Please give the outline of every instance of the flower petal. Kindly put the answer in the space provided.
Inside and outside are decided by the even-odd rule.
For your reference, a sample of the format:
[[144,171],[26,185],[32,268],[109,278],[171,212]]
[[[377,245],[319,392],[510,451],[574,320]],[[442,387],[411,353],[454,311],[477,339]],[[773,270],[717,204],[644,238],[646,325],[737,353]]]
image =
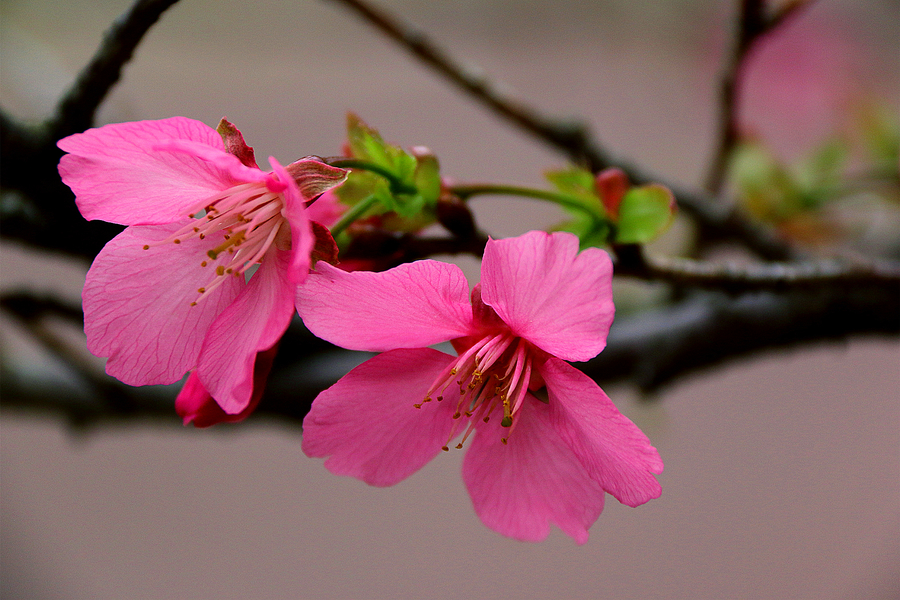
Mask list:
[[126,225],[163,224],[185,218],[188,211],[199,201],[230,186],[228,174],[215,164],[197,156],[182,152],[158,151],[158,144],[173,140],[187,140],[232,158],[224,149],[222,139],[214,129],[198,121],[181,117],[169,119],[112,124],[67,137],[58,142],[59,148],[69,153],[60,159],[59,170],[62,180],[75,192],[78,208],[87,220],[97,219]]
[[332,473],[356,477],[375,487],[394,485],[417,471],[435,457],[448,442],[455,424],[459,433],[465,426],[463,422],[451,419],[456,406],[451,402],[429,402],[416,409],[414,404],[422,402],[427,391],[439,375],[455,358],[430,348],[393,350],[379,355],[358,366],[316,398],[303,424],[302,450],[310,457],[328,457],[324,464]]
[[283,211],[291,229],[290,265],[287,271],[287,275],[291,283],[297,285],[306,279],[310,268],[310,257],[315,241],[310,222],[307,215],[303,197],[294,181],[285,170],[273,157],[269,157],[270,163],[279,182],[285,185],[283,192],[285,207]]
[[661,496],[661,486],[653,475],[663,472],[663,464],[658,452],[639,428],[619,411],[598,385],[586,375],[574,367],[558,359],[551,358],[539,369],[548,389],[550,414],[552,425],[571,448],[585,467],[604,489],[624,504],[634,507]]
[[177,397],[175,403],[175,408],[178,415],[182,417],[184,425],[192,424],[198,428],[204,428],[224,422],[240,422],[247,418],[257,407],[266,387],[267,380],[277,352],[277,345],[257,354],[254,366],[253,383],[253,392],[250,402],[245,409],[236,414],[226,414],[202,384],[196,372],[191,373]]
[[359,271],[350,273],[321,262],[297,292],[297,308],[307,327],[317,336],[342,347],[356,350],[381,351],[399,348],[418,348],[471,334],[472,316],[468,284],[462,272],[457,266],[432,260],[425,260],[402,265],[381,273]]
[[[513,432],[501,427],[498,418],[479,426],[474,440],[464,460],[463,479],[472,499],[475,510],[486,526],[504,535],[525,541],[540,541],[547,537],[552,522],[581,545],[588,540],[588,529],[603,511],[605,493],[602,487],[592,478],[566,442],[552,425],[549,407],[529,394],[517,416]],[[508,444],[503,444],[500,439],[509,435]]]
[[211,236],[205,240],[190,237],[179,244],[161,243],[185,223],[177,223],[163,226],[136,226],[128,228],[108,243],[97,256],[88,272],[82,296],[88,349],[95,355],[109,357],[106,367],[107,373],[130,385],[167,384],[177,381],[196,364],[204,335],[217,314],[232,302],[244,285],[243,281],[229,281],[210,292],[208,297],[191,306],[199,297],[198,288],[205,285],[214,277],[215,261],[208,260],[208,266],[200,267],[207,250],[220,242]]
[[482,265],[481,293],[483,301],[494,309],[511,330],[551,354],[567,360],[584,361],[596,356],[606,345],[606,339],[614,314],[611,284],[612,264],[607,252],[597,248],[589,248],[578,254],[578,238],[571,234],[534,231],[515,238],[488,241]]
[[311,200],[344,182],[347,178],[349,171],[338,167],[334,167],[314,158],[309,157],[294,162],[285,167],[286,171],[296,183],[303,197],[307,200]]
[[253,367],[257,354],[272,347],[282,337],[294,312],[293,305],[295,286],[288,273],[290,254],[284,251],[269,251],[239,296],[223,311],[209,327],[197,365],[197,373],[201,382],[226,413],[238,414],[248,406],[253,393]]
[[346,211],[348,207],[340,203],[338,195],[332,191],[328,191],[321,195],[318,199],[307,207],[307,213],[310,220],[318,222],[327,227],[334,225]]

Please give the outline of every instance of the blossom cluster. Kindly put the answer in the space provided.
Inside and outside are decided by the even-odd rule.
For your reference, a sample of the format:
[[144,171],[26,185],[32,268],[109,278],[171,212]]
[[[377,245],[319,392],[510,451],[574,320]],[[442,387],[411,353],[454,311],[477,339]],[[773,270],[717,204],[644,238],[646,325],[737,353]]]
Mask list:
[[[303,451],[337,474],[353,476],[373,486],[391,486],[413,474],[441,452],[467,446],[462,475],[477,514],[487,526],[514,539],[544,540],[552,523],[581,544],[602,510],[607,492],[625,505],[637,506],[660,495],[661,457],[640,429],[620,413],[596,383],[566,361],[587,361],[603,350],[614,315],[611,258],[600,248],[579,249],[579,238],[570,233],[533,231],[514,238],[487,241],[479,281],[472,289],[458,266],[433,260],[416,261],[379,272],[345,270],[328,229],[343,213],[332,191],[345,181],[348,171],[309,157],[284,166],[270,156],[270,171],[261,170],[239,131],[224,119],[216,130],[190,118],[178,118],[109,125],[61,139],[60,176],[74,192],[82,216],[128,226],[99,252],[87,275],[83,295],[87,346],[93,354],[107,358],[107,373],[130,385],[169,384],[187,377],[175,407],[186,423],[202,426],[243,419],[259,404],[279,341],[296,312],[314,335],[345,348],[378,353],[319,394],[303,423]],[[455,356],[431,347],[449,341]]]

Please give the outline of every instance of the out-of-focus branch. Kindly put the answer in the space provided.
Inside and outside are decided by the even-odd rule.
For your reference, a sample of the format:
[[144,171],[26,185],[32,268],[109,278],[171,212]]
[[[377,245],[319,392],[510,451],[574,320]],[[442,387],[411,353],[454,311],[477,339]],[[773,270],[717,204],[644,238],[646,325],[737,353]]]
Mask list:
[[5,112],[0,111],[0,150],[3,162],[0,183],[5,192],[14,191],[19,193],[15,203],[6,198],[2,210],[4,221],[3,236],[46,249],[52,249],[92,258],[99,250],[120,228],[104,223],[86,223],[78,212],[71,191],[58,179],[57,166],[62,153],[56,146],[57,140],[67,135],[82,131],[92,126],[96,110],[120,77],[123,68],[146,33],[166,9],[178,0],[138,0],[108,31],[94,56],[59,102],[56,114],[43,124],[29,127],[17,121]]
[[716,143],[709,172],[705,181],[705,189],[713,195],[719,195],[724,184],[729,158],[739,138],[738,114],[742,76],[752,50],[763,37],[776,29],[801,8],[811,3],[811,0],[794,0],[781,7],[777,12],[770,16],[766,15],[766,0],[742,0],[732,47],[722,70],[719,81],[719,108],[718,133],[715,137]]
[[[635,277],[649,281],[661,281],[684,287],[713,290],[731,294],[765,290],[791,293],[798,292],[833,292],[851,285],[860,290],[875,288],[892,289],[900,293],[900,264],[889,261],[853,262],[834,260],[814,260],[785,263],[759,263],[753,264],[719,263],[681,258],[645,256],[640,245],[627,245],[614,248],[617,257],[616,274]],[[897,307],[900,316],[900,303]]]
[[[584,165],[595,173],[613,164],[624,170],[636,185],[662,181],[647,170],[611,156],[592,140],[585,125],[551,119],[522,101],[500,93],[484,73],[477,69],[465,67],[437,45],[424,33],[398,18],[376,8],[364,0],[332,0],[348,7],[361,16],[368,23],[386,35],[465,92],[500,116],[566,154],[574,163]],[[747,220],[739,210],[723,206],[704,193],[666,183],[674,192],[680,207],[698,222],[700,235],[704,240],[732,239],[741,241],[747,248],[768,260],[784,260],[793,257],[793,251],[785,242],[766,229]]]
[[179,0],[137,0],[128,11],[120,17],[106,33],[100,46],[89,64],[82,70],[74,83],[60,100],[55,117],[48,123],[49,135],[55,140],[70,134],[80,132],[92,126],[96,111],[111,89],[119,80],[123,67],[132,58],[134,51],[145,35],[167,9]]
[[570,122],[564,123],[547,118],[531,108],[527,104],[501,92],[480,69],[462,64],[437,45],[423,32],[364,1],[358,0],[331,0],[346,6],[360,15],[370,24],[381,31],[454,84],[477,98],[500,115],[541,139],[567,151],[573,161],[584,163],[595,172],[611,164],[603,151],[593,143],[584,125]]

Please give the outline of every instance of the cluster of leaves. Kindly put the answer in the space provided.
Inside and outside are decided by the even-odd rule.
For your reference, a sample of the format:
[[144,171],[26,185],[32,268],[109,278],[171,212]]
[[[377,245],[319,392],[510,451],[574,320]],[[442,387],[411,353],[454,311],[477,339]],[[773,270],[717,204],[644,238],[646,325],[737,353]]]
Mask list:
[[642,244],[653,240],[666,231],[673,221],[676,206],[670,189],[658,184],[631,187],[625,173],[615,168],[605,170],[596,176],[586,169],[574,167],[565,170],[551,171],[544,174],[562,197],[561,205],[572,214],[572,219],[558,225],[557,229],[574,233],[580,238],[582,247],[616,244]]
[[862,191],[874,192],[882,202],[899,203],[897,166],[900,161],[900,121],[889,111],[870,106],[859,112],[853,131],[859,136],[841,135],[827,139],[798,161],[789,163],[779,157],[762,141],[748,137],[736,147],[732,155],[731,172],[736,194],[748,212],[756,218],[777,228],[787,237],[805,243],[815,243],[845,237],[846,232],[835,230],[836,224],[827,222],[826,209]]
[[[354,228],[376,226],[382,230],[413,233],[435,222],[439,200],[455,195],[456,190],[442,183],[437,159],[426,147],[415,147],[410,150],[386,143],[377,130],[366,124],[355,114],[348,115],[348,139],[345,150],[348,157],[331,163],[352,169],[347,181],[335,191],[354,223],[339,241],[352,237]],[[545,174],[556,191],[548,191],[502,186],[493,188],[496,192],[517,193],[559,204],[573,216],[555,229],[577,234],[583,247],[647,243],[660,235],[671,225],[675,211],[675,199],[668,188],[655,184],[632,187],[623,171],[613,168],[596,175],[580,166]],[[338,226],[338,234],[344,230],[344,226]],[[460,193],[467,198],[470,192]]]
[[417,231],[435,221],[437,203],[441,193],[441,181],[437,158],[425,147],[415,147],[410,152],[401,147],[386,143],[377,130],[367,125],[357,116],[351,113],[348,117],[348,136],[345,152],[349,158],[335,163],[352,169],[346,182],[336,190],[340,202],[354,211],[353,217],[358,221],[376,221],[380,228],[391,230],[409,232]]

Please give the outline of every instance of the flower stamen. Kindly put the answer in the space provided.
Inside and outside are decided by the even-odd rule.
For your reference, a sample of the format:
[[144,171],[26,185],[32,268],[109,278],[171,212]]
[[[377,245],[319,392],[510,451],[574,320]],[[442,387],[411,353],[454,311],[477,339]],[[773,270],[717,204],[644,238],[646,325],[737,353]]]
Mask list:
[[524,340],[507,331],[495,334],[489,334],[472,345],[438,375],[426,394],[423,401],[414,405],[417,409],[431,400],[436,392],[444,393],[452,384],[459,389],[458,401],[452,417],[454,421],[447,443],[442,449],[448,450],[450,441],[455,437],[463,417],[469,420],[461,441],[456,447],[461,448],[474,430],[477,421],[489,422],[491,414],[500,407],[503,414],[500,426],[510,429],[501,440],[505,445],[515,425],[515,416],[523,404],[531,377],[533,359],[529,344]]
[[[223,263],[216,266],[213,279],[198,289],[199,298],[190,305],[195,305],[226,281],[229,276],[239,277],[261,262],[273,244],[281,244],[279,234],[290,230],[285,225],[283,194],[270,191],[264,182],[249,182],[234,186],[202,200],[190,208],[188,215],[192,220],[163,240],[152,245],[156,246],[172,243],[180,244],[189,239],[196,238],[202,240],[214,235],[220,236],[221,243],[204,253],[201,267],[206,267],[210,263],[205,259],[218,260],[224,255],[229,256]],[[144,250],[150,249],[150,245],[143,245]]]

